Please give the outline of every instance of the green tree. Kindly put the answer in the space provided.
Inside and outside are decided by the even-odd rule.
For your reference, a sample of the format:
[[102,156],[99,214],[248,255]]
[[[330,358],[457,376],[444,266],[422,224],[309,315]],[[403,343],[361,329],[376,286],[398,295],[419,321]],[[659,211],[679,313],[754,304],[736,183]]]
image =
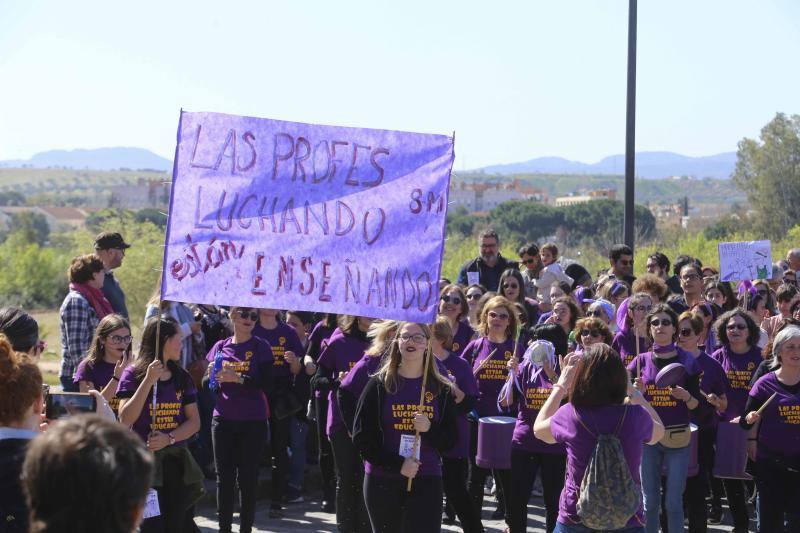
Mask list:
[[22,206],[26,204],[25,196],[20,193],[16,191],[9,191],[5,192],[0,192],[0,206]]
[[162,229],[166,228],[167,218],[159,209],[151,208],[145,208],[136,212],[134,216],[134,220],[139,223],[144,222],[149,222]]
[[563,223],[563,212],[556,208],[536,202],[520,200],[506,202],[492,210],[489,215],[489,223],[500,233],[502,240],[514,239],[525,242],[538,241],[556,233],[557,228]]
[[0,247],[0,261],[4,265],[0,272],[0,293],[3,305],[17,305],[24,308],[57,308],[67,292],[67,281],[66,274],[68,261],[66,255],[52,248],[45,248],[31,242],[20,232],[13,232]]
[[766,236],[773,238],[782,237],[800,217],[800,115],[787,116],[783,113],[777,113],[774,119],[762,128],[759,141],[747,138],[741,140],[738,145],[736,169],[733,175],[734,184],[746,194],[751,206],[755,210],[757,225]]
[[20,235],[24,241],[42,246],[47,242],[50,232],[50,228],[44,215],[31,211],[24,211],[19,213],[14,213],[11,218],[10,228],[12,233]]

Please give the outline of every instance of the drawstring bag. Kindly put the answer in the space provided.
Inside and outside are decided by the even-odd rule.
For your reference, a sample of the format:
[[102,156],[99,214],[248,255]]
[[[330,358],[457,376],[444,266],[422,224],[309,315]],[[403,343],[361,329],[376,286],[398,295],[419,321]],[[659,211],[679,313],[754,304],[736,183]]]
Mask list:
[[591,529],[604,530],[624,529],[630,519],[638,510],[641,504],[639,489],[633,480],[618,435],[619,431],[623,424],[627,410],[627,404],[620,421],[614,433],[595,435],[583,422],[575,411],[576,418],[588,433],[598,440],[582,479],[577,506],[577,513],[583,525]]

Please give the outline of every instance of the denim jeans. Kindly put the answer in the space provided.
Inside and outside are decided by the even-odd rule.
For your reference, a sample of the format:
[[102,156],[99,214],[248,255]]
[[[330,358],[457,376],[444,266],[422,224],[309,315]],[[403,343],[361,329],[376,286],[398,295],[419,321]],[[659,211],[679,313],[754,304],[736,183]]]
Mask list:
[[659,533],[660,528],[659,519],[662,464],[667,473],[665,503],[668,526],[668,533],[684,533],[684,523],[683,496],[690,457],[690,447],[678,448],[668,448],[660,444],[644,445],[640,472],[643,491],[643,501],[646,520],[645,531],[649,533]]
[[640,526],[636,526],[627,528],[612,530],[594,530],[579,524],[567,525],[557,521],[557,523],[553,533],[644,533],[645,529]]
[[292,416],[290,423],[289,448],[291,453],[290,460],[290,468],[288,485],[295,489],[301,490],[303,486],[304,475],[306,462],[306,455],[307,439],[309,428],[308,422],[298,419],[297,416]]

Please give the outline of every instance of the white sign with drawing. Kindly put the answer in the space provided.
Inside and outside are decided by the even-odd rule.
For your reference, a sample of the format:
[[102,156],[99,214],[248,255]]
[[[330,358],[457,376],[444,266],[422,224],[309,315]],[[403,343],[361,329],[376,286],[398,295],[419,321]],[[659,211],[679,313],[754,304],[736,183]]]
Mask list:
[[771,243],[768,239],[760,241],[736,242],[718,243],[720,271],[720,281],[739,281],[772,278],[772,264]]

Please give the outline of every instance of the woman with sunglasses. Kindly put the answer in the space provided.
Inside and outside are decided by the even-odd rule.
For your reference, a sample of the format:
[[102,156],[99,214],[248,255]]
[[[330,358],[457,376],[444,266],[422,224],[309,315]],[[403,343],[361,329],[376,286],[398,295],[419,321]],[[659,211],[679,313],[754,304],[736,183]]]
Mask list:
[[131,344],[132,338],[128,320],[118,314],[110,314],[101,319],[97,327],[87,355],[79,364],[74,377],[74,381],[79,387],[80,392],[85,393],[92,389],[100,391],[114,412],[118,412],[119,400],[116,396],[123,370],[129,366],[132,361]]
[[609,330],[613,335],[616,324],[613,322],[615,314],[615,306],[606,300],[602,299],[596,299],[590,303],[586,311],[585,316],[594,317],[604,322]]
[[646,318],[654,303],[650,294],[646,292],[638,292],[623,302],[617,310],[616,319],[618,330],[611,345],[621,356],[626,368],[638,353],[643,353],[649,350],[650,342],[647,332]]
[[[478,418],[502,414],[497,404],[497,398],[508,376],[507,362],[515,356],[519,361],[520,347],[515,341],[517,330],[517,319],[514,307],[507,299],[501,296],[495,296],[488,301],[482,311],[478,328],[479,338],[471,342],[461,355],[471,364],[473,373],[477,380],[479,392],[475,407],[477,418],[471,420],[471,438],[469,491],[478,510],[483,508],[484,484],[489,471],[476,465]],[[509,470],[494,470],[493,475],[498,488],[498,501],[502,498],[509,481]],[[505,505],[499,502],[494,516],[500,518],[506,516]]]
[[610,345],[613,339],[612,333],[604,321],[596,317],[588,316],[579,319],[576,323],[573,333],[576,343],[576,348],[575,353],[583,354],[590,345],[601,343]]
[[753,281],[753,287],[756,293],[764,298],[764,303],[765,309],[769,316],[775,315],[777,311],[775,303],[775,296],[773,291],[769,284],[769,280],[763,279]]
[[[353,442],[364,459],[364,496],[373,533],[438,532],[441,528],[443,487],[441,453],[454,445],[457,435],[455,403],[448,380],[442,377],[432,360],[433,354],[427,349],[431,333],[427,324],[401,323],[398,335],[377,374],[370,379],[360,397],[354,422]],[[411,491],[406,490],[408,479],[413,480]]]
[[481,285],[477,284],[472,284],[467,287],[465,291],[466,302],[469,309],[468,314],[468,324],[474,331],[477,327],[478,321],[478,303],[481,298],[487,291],[487,289]]
[[715,449],[718,420],[717,412],[724,412],[727,406],[727,378],[720,364],[703,350],[699,340],[705,327],[702,318],[695,313],[685,312],[678,317],[678,345],[693,356],[701,372],[700,387],[701,395],[697,398],[701,405],[692,412],[692,422],[698,426],[698,474],[687,479],[685,498],[688,513],[689,531],[693,533],[706,531],[707,527],[708,510],[706,504],[706,495],[712,487],[712,504],[711,515],[719,517],[722,512],[720,501],[722,494],[721,486],[710,483],[715,459]]
[[461,287],[456,284],[450,284],[443,288],[440,295],[438,314],[447,319],[453,333],[453,339],[451,353],[459,357],[467,345],[473,338],[475,334],[474,330],[470,327],[466,320],[468,318],[469,308],[465,294]]
[[[666,471],[666,481],[664,494],[668,533],[682,533],[684,529],[684,516],[683,497],[690,458],[690,428],[691,414],[699,405],[699,370],[693,356],[675,344],[678,337],[678,317],[667,304],[659,304],[647,314],[648,334],[652,342],[652,349],[634,358],[627,369],[634,378],[634,385],[652,405],[664,424],[667,435],[657,443],[644,447],[641,468],[641,472],[646,520],[645,529],[646,533],[658,533],[662,483],[662,471]],[[686,373],[673,387],[660,388],[656,385],[656,378],[660,370],[673,363],[679,363],[685,367]]]
[[565,449],[563,444],[548,444],[536,438],[533,433],[533,425],[540,410],[558,377],[557,371],[559,367],[557,349],[550,341],[535,339],[526,351],[520,364],[514,358],[508,361],[509,370],[514,376],[501,394],[499,400],[501,406],[505,408],[516,406],[518,413],[512,439],[510,484],[508,493],[509,533],[525,533],[527,524],[527,505],[537,474],[541,475],[546,514],[546,532],[554,531],[558,514],[558,499],[563,488],[566,465]]
[[527,323],[534,323],[538,320],[540,313],[538,306],[533,300],[529,300],[525,297],[524,288],[524,281],[521,273],[515,269],[507,269],[501,276],[499,284],[499,295],[503,296],[513,303],[518,303],[524,307],[527,314]]
[[[727,407],[722,415],[723,422],[738,421],[739,417],[743,416],[753,374],[763,359],[759,346],[760,330],[748,312],[737,308],[722,315],[715,324],[717,334],[721,347],[711,355],[722,367],[728,379]],[[743,481],[736,479],[723,479],[723,483],[733,519],[734,531],[746,532],[749,520],[745,503]]]
[[253,528],[259,467],[268,435],[268,396],[271,392],[271,383],[274,359],[271,347],[267,341],[252,334],[259,317],[258,310],[244,307],[232,307],[230,313],[233,324],[233,335],[216,343],[206,356],[209,362],[205,385],[217,393],[212,422],[212,439],[217,478],[217,512],[220,531],[231,532],[235,493],[237,485],[241,503],[240,520],[240,531],[249,533]]

